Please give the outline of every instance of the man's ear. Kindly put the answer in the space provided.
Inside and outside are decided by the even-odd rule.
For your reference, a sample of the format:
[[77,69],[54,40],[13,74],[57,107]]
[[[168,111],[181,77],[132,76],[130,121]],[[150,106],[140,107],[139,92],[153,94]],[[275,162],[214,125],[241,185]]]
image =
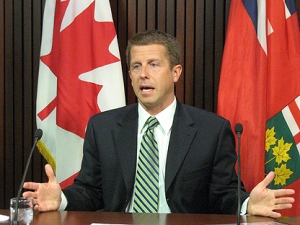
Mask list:
[[132,79],[130,70],[128,70],[128,74],[130,78],[131,82],[131,84],[133,87],[132,83]]
[[177,66],[176,64],[173,68],[173,81],[176,83],[179,79],[181,75],[182,71],[182,67],[179,63]]

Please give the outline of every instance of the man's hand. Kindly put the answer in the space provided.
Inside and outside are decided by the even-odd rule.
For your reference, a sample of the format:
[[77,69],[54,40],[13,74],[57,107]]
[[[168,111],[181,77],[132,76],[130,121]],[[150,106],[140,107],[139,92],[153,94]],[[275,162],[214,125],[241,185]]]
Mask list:
[[23,197],[28,198],[33,198],[34,200],[34,209],[40,211],[51,211],[58,210],[59,207],[61,203],[61,188],[54,174],[52,167],[49,164],[45,165],[45,171],[47,175],[49,180],[48,183],[42,183],[28,182],[24,183],[23,187],[26,189],[29,189],[33,191],[27,191],[23,193]]
[[285,189],[271,190],[266,187],[271,183],[275,176],[274,172],[270,172],[263,181],[262,181],[251,191],[249,200],[247,208],[247,213],[253,215],[258,215],[271,217],[276,218],[280,217],[282,215],[275,211],[279,210],[292,208],[292,204],[294,201],[294,197],[288,197],[288,195],[292,195],[296,192],[292,189]]

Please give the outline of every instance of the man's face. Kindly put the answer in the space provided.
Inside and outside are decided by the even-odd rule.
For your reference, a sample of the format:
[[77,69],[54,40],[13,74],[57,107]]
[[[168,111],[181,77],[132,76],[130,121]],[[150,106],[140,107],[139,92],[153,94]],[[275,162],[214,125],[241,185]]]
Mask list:
[[177,82],[180,76],[182,69],[181,65],[177,65],[170,69],[169,60],[167,56],[165,47],[163,45],[155,44],[140,46],[132,46],[131,53],[131,59],[129,73],[134,91],[141,105],[152,115],[156,115],[167,107],[173,102],[174,98],[174,82]]

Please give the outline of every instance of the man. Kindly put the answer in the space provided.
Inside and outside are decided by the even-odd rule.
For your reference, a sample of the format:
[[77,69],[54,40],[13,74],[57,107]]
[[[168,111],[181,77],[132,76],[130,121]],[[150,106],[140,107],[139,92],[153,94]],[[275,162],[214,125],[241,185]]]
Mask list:
[[[138,33],[129,42],[126,53],[129,73],[134,91],[138,99],[138,103],[98,114],[92,117],[88,123],[84,145],[84,153],[81,169],[74,183],[62,192],[50,166],[46,165],[45,169],[50,182],[44,184],[28,182],[23,187],[34,191],[23,192],[23,197],[33,197],[36,210],[45,211],[62,209],[69,210],[94,210],[139,212],[137,198],[139,190],[138,172],[139,168],[139,156],[143,145],[143,134],[149,125],[143,126],[150,116],[155,116],[159,124],[152,130],[158,150],[159,166],[157,205],[157,212],[188,213],[218,213],[235,214],[237,210],[237,178],[234,168],[236,160],[234,138],[228,121],[212,113],[193,107],[185,105],[176,100],[174,90],[174,84],[179,80],[182,70],[180,63],[180,47],[175,38],[165,33],[156,30]],[[242,212],[257,215],[280,217],[278,210],[292,207],[294,198],[288,196],[295,193],[292,189],[270,190],[265,187],[274,179],[274,173],[269,173],[264,180],[253,189],[250,195],[242,188],[241,199],[243,203]]]

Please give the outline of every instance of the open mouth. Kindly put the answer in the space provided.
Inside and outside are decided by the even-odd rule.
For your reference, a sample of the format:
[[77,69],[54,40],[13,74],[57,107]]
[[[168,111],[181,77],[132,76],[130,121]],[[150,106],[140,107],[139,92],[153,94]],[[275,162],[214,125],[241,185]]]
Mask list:
[[145,92],[154,90],[154,88],[149,86],[144,86],[140,87],[141,92],[142,91],[146,91]]

